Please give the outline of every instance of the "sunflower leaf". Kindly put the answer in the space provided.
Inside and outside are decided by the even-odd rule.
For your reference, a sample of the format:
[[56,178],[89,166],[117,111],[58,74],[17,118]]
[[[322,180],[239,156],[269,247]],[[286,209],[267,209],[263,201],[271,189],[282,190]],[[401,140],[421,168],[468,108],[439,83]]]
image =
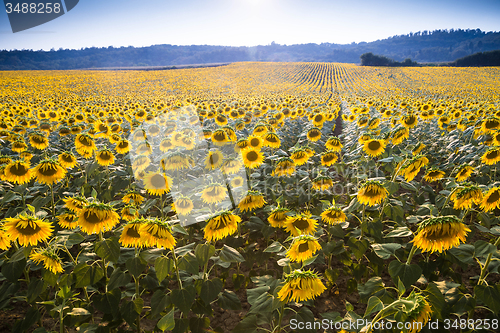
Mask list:
[[158,328],[164,332],[164,331],[171,330],[175,327],[174,313],[175,309],[173,309],[170,311],[158,321],[157,326]]
[[235,249],[224,244],[223,248],[220,253],[220,257],[222,261],[229,262],[244,262],[245,260],[241,254]]

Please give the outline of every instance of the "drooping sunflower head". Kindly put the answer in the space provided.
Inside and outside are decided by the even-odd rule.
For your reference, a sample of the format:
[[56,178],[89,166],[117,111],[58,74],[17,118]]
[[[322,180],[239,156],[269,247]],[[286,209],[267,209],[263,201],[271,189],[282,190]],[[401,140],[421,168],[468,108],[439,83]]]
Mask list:
[[430,168],[424,176],[424,180],[428,182],[434,182],[441,179],[446,175],[445,172],[435,168]]
[[337,154],[333,151],[326,151],[321,154],[321,164],[324,166],[330,166],[336,163],[338,159],[338,158]]
[[307,133],[307,139],[313,142],[320,140],[322,135],[321,131],[318,127],[314,127],[310,129],[309,129]]
[[290,301],[298,302],[316,298],[317,296],[321,295],[326,288],[316,273],[310,270],[306,271],[296,270],[291,273],[286,275],[285,276],[285,283],[278,293],[280,300],[286,303]]
[[426,251],[437,252],[442,252],[460,244],[461,241],[465,243],[467,234],[471,231],[467,226],[463,224],[457,216],[449,215],[450,216],[432,217],[421,222],[419,226],[417,235],[414,238],[412,243],[424,252]]
[[333,183],[332,179],[326,176],[321,176],[321,175],[317,177],[312,181],[313,186],[311,187],[319,191],[323,191],[327,190],[332,187],[333,187]]
[[76,136],[75,141],[75,146],[78,152],[81,154],[81,152],[93,152],[96,148],[95,142],[94,141],[90,135],[86,133],[81,133]]
[[344,213],[340,207],[332,206],[331,206],[322,212],[320,216],[321,216],[322,220],[323,220],[330,224],[336,224],[340,223],[345,222],[346,218],[346,214]]
[[57,161],[50,159],[45,159],[40,162],[33,170],[35,176],[38,182],[50,185],[56,183],[64,178],[66,174],[66,169],[61,166]]
[[417,125],[418,121],[418,117],[414,114],[409,114],[405,116],[404,116],[401,121],[402,125],[407,128],[411,128]]
[[397,129],[393,132],[392,137],[392,142],[394,145],[398,145],[399,144],[409,137],[409,132],[408,128],[404,127]]
[[71,213],[62,213],[64,214],[60,214],[57,218],[59,226],[66,229],[73,229],[77,227],[78,225],[77,217],[75,214]]
[[83,207],[85,207],[88,203],[87,199],[84,198],[79,196],[75,196],[77,197],[67,197],[63,200],[65,204],[65,207],[72,211],[72,212],[79,213]]
[[295,163],[298,166],[305,164],[309,160],[310,156],[304,149],[299,148],[294,150],[291,156],[291,158]]
[[131,190],[133,191],[129,191],[122,199],[123,202],[127,204],[131,204],[138,205],[142,203],[144,201],[144,197],[139,194],[141,193]]
[[194,207],[194,204],[192,200],[188,197],[184,196],[181,196],[177,198],[173,204],[173,206],[176,212],[183,215],[186,215],[190,213]]
[[6,218],[3,227],[4,230],[9,236],[12,241],[17,241],[22,246],[37,245],[40,241],[45,241],[52,235],[53,227],[50,222],[47,222],[34,216],[22,213],[13,218]]
[[31,253],[29,257],[32,261],[36,263],[36,264],[43,263],[45,269],[49,270],[53,273],[56,274],[64,272],[61,259],[58,256],[53,250],[47,248],[45,249],[39,249],[35,250]]
[[481,206],[482,209],[487,212],[495,209],[496,208],[500,208],[500,188],[498,187],[494,187],[490,189],[486,192],[488,193],[484,194]]
[[214,184],[214,183],[209,185],[204,189],[202,191],[201,197],[204,202],[209,204],[214,203],[218,203],[222,201],[228,196],[227,187],[220,184]]
[[120,213],[122,219],[126,221],[131,221],[140,217],[139,213],[136,206],[132,205],[125,205],[127,206],[123,207]]
[[12,183],[20,184],[24,184],[29,182],[34,175],[30,169],[28,163],[23,161],[16,161],[12,162],[5,166],[4,171],[4,176],[6,180]]
[[475,203],[479,205],[483,203],[483,194],[481,190],[478,186],[474,185],[470,185],[459,189],[453,192],[451,199],[454,203],[454,209],[468,209],[472,208],[472,204]]
[[283,227],[286,220],[288,216],[286,215],[291,211],[287,208],[285,207],[278,207],[272,211],[268,217],[268,221],[272,227],[276,228]]
[[159,172],[147,172],[143,179],[145,188],[149,194],[156,195],[160,196],[170,191],[170,184],[172,184],[172,179],[164,174]]
[[481,162],[487,165],[493,165],[500,161],[500,147],[493,147],[483,154],[481,158]]
[[130,247],[141,248],[145,246],[144,242],[142,240],[140,232],[144,219],[139,219],[135,218],[137,219],[130,220],[123,228],[119,241],[124,247]]
[[420,153],[426,146],[425,144],[421,143],[420,143],[414,147],[412,151],[412,153],[414,156],[420,154]]
[[206,169],[213,170],[219,168],[223,163],[224,156],[223,156],[222,152],[218,150],[213,150],[215,151],[210,151],[205,159],[205,167]]
[[212,134],[212,141],[214,144],[215,145],[220,146],[224,146],[228,141],[229,143],[229,138],[226,132],[222,129],[216,129]]
[[248,191],[246,196],[239,202],[238,207],[242,212],[255,210],[255,209],[263,207],[266,203],[266,202],[262,194],[258,191]]
[[119,216],[113,209],[112,205],[97,202],[93,202],[83,207],[78,214],[78,225],[80,226],[81,230],[88,234],[98,233],[102,231],[108,231],[112,229],[119,221]]
[[119,140],[121,141],[116,142],[116,145],[115,150],[120,154],[125,154],[129,152],[131,146],[129,141],[124,139]]
[[276,133],[272,132],[268,132],[264,137],[264,146],[270,147],[276,149],[280,147],[281,143],[281,141],[279,137]]
[[31,146],[37,149],[42,150],[46,149],[49,145],[49,141],[47,137],[44,135],[40,133],[34,133],[29,136],[29,139]]
[[105,149],[98,151],[96,154],[96,159],[98,164],[103,166],[107,166],[113,164],[115,160],[115,158],[111,150],[107,149]]
[[357,198],[360,203],[365,204],[369,206],[373,206],[380,203],[387,197],[388,193],[387,189],[385,189],[381,183],[377,181],[367,181],[359,191],[358,190]]
[[171,232],[170,227],[167,221],[156,219],[149,218],[147,219],[141,219],[142,224],[139,230],[139,234],[141,235],[141,241],[145,246],[172,249],[175,247],[176,241]]
[[343,146],[340,140],[336,137],[331,137],[326,141],[325,146],[325,147],[329,150],[336,152],[340,152]]
[[278,162],[275,168],[272,173],[272,176],[286,176],[288,177],[292,175],[295,171],[295,163],[291,158],[287,157],[282,157]]
[[67,169],[70,169],[77,165],[77,160],[73,153],[69,152],[62,152],[58,157],[58,161],[61,166]]
[[221,168],[224,173],[227,174],[235,174],[239,172],[244,166],[240,158],[237,158],[231,157],[224,160]]
[[294,216],[288,216],[284,223],[285,230],[291,233],[291,235],[295,237],[304,234],[314,234],[317,225],[317,221],[311,218],[311,214],[308,212],[303,212],[305,213],[300,213]]
[[207,220],[207,223],[204,229],[204,238],[209,241],[222,239],[229,235],[231,235],[237,231],[237,223],[241,222],[241,218],[229,211],[224,211],[214,215]]
[[292,262],[295,261],[303,262],[305,260],[312,258],[317,251],[321,249],[320,245],[316,238],[310,235],[301,235],[294,238],[293,242],[290,247],[290,248],[287,252],[287,256]]

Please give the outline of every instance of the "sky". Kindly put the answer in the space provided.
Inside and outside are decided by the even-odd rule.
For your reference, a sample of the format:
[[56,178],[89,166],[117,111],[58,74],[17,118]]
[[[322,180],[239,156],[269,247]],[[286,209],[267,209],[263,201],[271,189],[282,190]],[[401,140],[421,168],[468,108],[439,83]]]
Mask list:
[[480,29],[484,31],[500,31],[500,0],[478,0],[474,1],[456,0],[356,0],[346,1],[324,0],[121,0],[82,0],[70,11],[46,24],[13,34],[4,5],[0,3],[0,50],[23,49],[43,50],[58,49],[78,49],[87,47],[130,46],[140,47],[161,44],[184,45],[210,45],[243,46],[268,45],[272,42],[280,44],[327,43],[348,44],[354,42],[368,42],[417,31],[441,29]]

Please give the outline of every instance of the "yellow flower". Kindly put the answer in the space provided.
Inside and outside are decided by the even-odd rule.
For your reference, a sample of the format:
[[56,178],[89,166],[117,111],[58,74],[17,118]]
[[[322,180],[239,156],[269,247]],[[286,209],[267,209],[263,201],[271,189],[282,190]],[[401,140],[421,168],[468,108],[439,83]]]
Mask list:
[[84,155],[84,153],[92,153],[96,148],[96,146],[93,140],[89,135],[85,133],[81,133],[76,136],[75,141],[75,145],[76,149],[80,154]]
[[214,151],[210,151],[206,158],[205,159],[205,168],[208,169],[213,170],[218,168],[222,165],[223,161],[223,153],[218,150]]
[[364,142],[363,149],[367,154],[373,157],[375,157],[381,155],[385,150],[385,144],[384,140],[371,139]]
[[471,230],[459,220],[457,216],[451,215],[450,216],[436,217],[429,218],[421,222],[417,234],[412,241],[416,247],[422,250],[422,252],[429,251],[432,253],[436,251],[442,252],[460,244],[460,241],[465,242],[467,234]]
[[317,190],[319,191],[323,191],[327,190],[332,187],[333,187],[333,180],[328,177],[323,176],[319,176],[313,180],[312,183],[313,184],[312,188]]
[[191,199],[187,197],[183,196],[177,198],[173,205],[176,212],[183,215],[186,215],[190,213],[194,207],[194,205]]
[[38,182],[50,185],[56,183],[64,178],[66,174],[66,169],[62,167],[59,163],[53,160],[47,159],[42,161],[35,167],[33,171],[36,178]]
[[404,175],[405,180],[408,181],[412,181],[420,171],[421,168],[429,163],[429,161],[425,156],[417,155],[411,160],[405,164],[401,171]]
[[286,208],[282,207],[278,207],[272,211],[268,217],[268,221],[273,228],[283,227],[286,220],[288,216],[286,214],[291,211],[290,210]]
[[341,208],[333,206],[332,206],[323,211],[320,215],[322,219],[323,220],[330,224],[337,224],[345,221],[346,220],[346,216],[344,212],[343,212]]
[[409,115],[404,116],[401,121],[402,125],[407,128],[411,128],[417,125],[418,121],[418,117],[417,116],[413,114],[409,114]]
[[419,154],[426,146],[425,144],[421,143],[419,143],[412,151],[412,153],[414,156]]
[[62,214],[57,217],[58,223],[62,228],[69,229],[73,229],[77,227],[78,226],[78,222],[77,217],[75,214],[71,213],[65,213],[63,214]]
[[248,191],[247,195],[242,199],[238,205],[238,207],[242,212],[255,210],[255,209],[263,207],[266,203],[266,202],[263,196],[260,192],[256,191]]
[[221,168],[224,173],[229,174],[234,174],[241,170],[243,168],[243,164],[240,159],[234,158],[227,158],[223,163]]
[[247,149],[242,150],[242,158],[244,163],[247,168],[253,169],[258,167],[262,164],[264,160],[264,156],[263,155],[260,151],[254,150],[250,148],[245,148]]
[[315,127],[314,127],[307,131],[307,137],[310,141],[314,142],[320,140],[322,134],[319,128]]
[[131,204],[137,205],[141,204],[144,200],[144,196],[143,198],[138,192],[133,191],[129,191],[122,199],[122,203],[123,202],[127,204],[133,203]]
[[49,141],[48,138],[41,134],[36,133],[29,136],[29,140],[32,147],[42,150],[46,149],[49,145]]
[[305,164],[309,160],[310,156],[304,149],[297,149],[292,153],[291,158],[295,163],[298,166]]
[[490,148],[488,151],[483,154],[481,158],[481,162],[487,165],[491,165],[495,164],[500,161],[500,147],[493,147],[495,148]]
[[[425,327],[432,316],[432,310],[424,295],[416,292],[412,291],[408,297],[404,298],[405,304],[403,307],[403,311],[407,316],[406,320],[407,320],[410,327],[407,331],[407,333],[416,333],[420,331],[424,327]],[[407,303],[410,302],[410,304]]]
[[128,205],[123,208],[122,209],[120,213],[123,220],[128,221],[130,221],[139,218],[139,212],[138,212],[136,207],[131,205]]
[[359,191],[358,190],[357,198],[360,203],[370,206],[373,206],[377,204],[382,203],[385,198],[387,198],[388,192],[378,181],[367,181]]
[[145,245],[141,237],[140,230],[143,223],[144,219],[135,219],[128,222],[124,227],[120,237],[119,242],[125,247],[130,247],[141,248],[145,246]]
[[173,181],[169,177],[161,173],[157,172],[149,172],[145,174],[144,179],[143,178],[145,188],[149,194],[156,195],[160,196],[170,191],[170,186],[169,184]]
[[5,165],[4,172],[4,176],[6,180],[12,183],[23,184],[28,183],[31,179],[34,176],[32,172],[29,168],[29,163],[22,161],[15,161],[17,162],[12,162],[6,166]]
[[297,270],[285,276],[285,283],[278,293],[280,300],[286,303],[290,301],[294,301],[296,302],[309,300],[321,295],[326,288],[316,273],[310,270],[306,271]]
[[278,162],[275,168],[272,173],[272,176],[286,176],[288,177],[292,175],[295,171],[295,164],[293,160],[287,157],[282,157]]
[[305,211],[305,213],[301,213],[294,216],[288,216],[284,223],[285,230],[291,233],[291,235],[295,237],[304,234],[314,234],[317,225],[317,221],[309,217],[312,215]]
[[325,146],[325,147],[329,150],[336,152],[340,152],[343,146],[340,140],[336,137],[331,137],[326,141]]
[[229,211],[224,211],[213,216],[208,219],[206,225],[204,229],[204,238],[209,241],[215,240],[214,241],[222,239],[229,235],[231,235],[237,231],[237,223],[241,222],[241,218]]
[[228,141],[229,143],[229,138],[225,131],[222,129],[218,129],[212,133],[212,141],[215,145],[220,146],[224,146]]
[[276,149],[277,149],[280,147],[281,143],[281,141],[279,137],[276,133],[270,132],[264,136],[264,146],[270,147]]
[[116,144],[115,150],[120,154],[125,154],[129,152],[130,150],[130,142],[127,140],[121,139],[123,140],[118,141]]
[[107,166],[113,164],[115,160],[114,156],[111,151],[107,149],[105,149],[98,151],[96,154],[96,159],[98,164],[102,166]]
[[37,264],[43,262],[45,269],[49,270],[53,273],[56,274],[64,272],[64,269],[62,268],[61,259],[53,252],[49,250],[45,249],[46,250],[40,249],[35,251],[28,257]]
[[12,241],[17,241],[22,246],[36,245],[42,241],[46,241],[51,236],[53,229],[52,224],[36,218],[36,217],[22,213],[13,218],[6,218],[3,228],[4,230],[9,236]]
[[78,197],[76,197],[70,198],[72,197],[67,197],[63,200],[65,203],[65,207],[72,211],[72,212],[79,213],[83,207],[84,208],[88,203],[85,198],[76,196]]
[[160,248],[163,247],[169,249],[173,249],[176,243],[175,239],[170,232],[170,228],[167,222],[157,219],[144,219],[141,226],[139,230],[139,234],[141,235],[141,241],[145,246],[152,247],[156,247]]
[[227,196],[227,187],[223,186],[219,184],[211,184],[205,188],[202,192],[201,197],[204,202],[209,204],[222,202]]
[[458,182],[459,180],[459,182],[467,180],[474,171],[474,169],[472,166],[468,165],[464,165],[460,167],[455,177]]
[[440,170],[434,169],[430,169],[424,176],[424,180],[428,182],[433,182],[438,180],[444,178],[445,174],[445,172]]
[[0,249],[3,250],[8,250],[11,246],[11,241],[8,233],[1,229],[0,230]]
[[94,202],[95,203],[90,203],[82,208],[78,214],[78,225],[80,226],[81,230],[88,234],[98,233],[104,231],[108,231],[112,229],[119,221],[119,215],[115,212],[111,206],[106,204]]
[[250,135],[247,139],[247,147],[254,150],[259,151],[262,147],[264,143],[263,137],[255,135]]
[[404,127],[394,131],[392,135],[392,142],[394,145],[398,145],[399,144],[403,141],[409,137],[409,132],[408,128]]
[[321,164],[324,166],[330,166],[334,164],[338,159],[338,157],[335,152],[331,151],[328,151],[321,154]]
[[62,152],[58,157],[58,161],[61,166],[67,169],[70,169],[77,165],[77,160],[73,153],[69,152]]
[[468,209],[472,208],[472,204],[475,203],[479,205],[483,203],[483,194],[480,188],[472,185],[473,186],[468,186],[464,188],[454,191],[452,195],[451,194],[451,199],[454,203],[454,209]]
[[303,261],[313,257],[316,252],[321,249],[319,242],[313,236],[307,235],[303,235],[296,237],[290,247],[290,248],[287,252],[287,256],[292,262],[295,261],[303,262]]
[[481,206],[482,209],[487,212],[492,210],[496,208],[500,208],[500,188],[498,187],[493,187],[485,194],[484,194]]

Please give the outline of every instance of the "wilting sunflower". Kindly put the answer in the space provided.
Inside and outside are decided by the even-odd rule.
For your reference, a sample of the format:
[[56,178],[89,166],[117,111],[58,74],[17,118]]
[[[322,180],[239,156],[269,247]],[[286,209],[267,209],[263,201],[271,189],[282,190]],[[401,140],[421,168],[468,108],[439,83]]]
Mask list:
[[67,169],[70,169],[76,166],[77,164],[77,160],[73,153],[69,152],[62,152],[58,157],[58,161],[61,166]]
[[335,152],[331,151],[326,151],[321,154],[321,164],[324,166],[330,166],[334,164],[335,164],[338,159],[338,157]]
[[85,133],[81,133],[76,136],[75,141],[75,145],[76,149],[79,153],[83,155],[83,153],[92,153],[96,148],[94,141],[90,135]]
[[209,218],[206,225],[204,229],[204,238],[209,241],[215,240],[214,241],[222,239],[227,236],[231,235],[237,231],[237,223],[241,222],[241,218],[229,211],[225,211],[217,214]]
[[419,144],[414,147],[416,148],[413,148],[412,153],[414,156],[419,154],[426,146],[425,144],[421,143],[419,143]]
[[28,257],[37,264],[43,263],[45,269],[49,270],[53,273],[56,274],[64,272],[61,259],[58,257],[56,253],[49,249],[38,249],[33,251],[33,253]]
[[50,185],[56,183],[64,178],[66,174],[66,169],[61,166],[57,161],[50,159],[45,159],[40,162],[33,170],[33,172],[38,182]]
[[239,140],[238,140],[235,146],[235,151],[238,152],[237,148],[242,149],[247,148],[248,146],[248,140],[244,138],[243,138]]
[[270,132],[264,136],[264,146],[270,147],[276,149],[277,149],[280,147],[281,143],[281,141],[279,137],[276,133]]
[[413,242],[416,247],[422,250],[422,252],[429,251],[432,253],[436,251],[442,252],[460,244],[460,241],[465,242],[466,240],[467,233],[471,231],[467,226],[463,224],[457,216],[451,215],[450,216],[434,217],[429,218],[421,222],[418,229],[418,234],[414,237]]
[[53,227],[51,223],[23,213],[19,213],[15,218],[6,218],[3,227],[4,230],[9,236],[12,241],[17,241],[22,246],[37,245],[40,241],[45,241],[52,235]]
[[392,142],[394,145],[398,145],[399,144],[409,137],[409,130],[405,126],[394,131],[392,135]]
[[305,212],[292,216],[288,216],[284,223],[285,230],[291,233],[291,235],[295,237],[304,234],[314,234],[317,225],[317,221],[311,218],[311,214],[309,212]]
[[371,139],[364,142],[363,149],[367,154],[373,157],[375,157],[381,155],[385,150],[385,141],[383,140]]
[[333,182],[331,178],[324,176],[317,176],[312,182],[312,188],[317,190],[320,191],[328,190],[329,188],[333,187]]
[[73,229],[77,227],[78,226],[78,222],[77,217],[75,214],[71,213],[63,213],[65,214],[60,214],[57,218],[59,226],[66,229]]
[[499,129],[500,129],[500,120],[499,118],[491,117],[484,120],[483,119],[482,125],[481,127],[483,132],[487,134],[490,133],[492,133]]
[[387,197],[388,193],[387,189],[384,188],[380,182],[376,181],[367,181],[359,191],[358,190],[357,198],[360,203],[365,205],[372,206],[383,202],[383,200]]
[[79,213],[83,207],[84,207],[89,203],[86,199],[82,197],[77,196],[75,197],[67,197],[63,200],[65,204],[65,207],[69,209],[71,211],[77,213]]
[[138,192],[134,191],[130,191],[122,198],[122,202],[123,202],[127,204],[133,203],[131,204],[137,205],[141,204],[144,200],[144,196],[143,198]]
[[472,166],[468,165],[464,165],[460,167],[455,177],[458,182],[459,180],[459,182],[467,180],[474,171],[474,169]]
[[8,250],[11,246],[11,241],[8,233],[1,229],[0,230],[0,249],[3,250]]
[[295,163],[298,166],[305,164],[309,160],[310,156],[304,149],[295,149],[292,154],[291,157],[291,158]]
[[322,220],[323,220],[330,224],[336,224],[340,223],[345,222],[346,218],[346,214],[343,212],[341,208],[335,206],[331,206],[322,212],[320,216],[321,216]]
[[306,271],[296,270],[294,272],[285,275],[285,283],[278,293],[280,300],[286,303],[290,301],[294,301],[296,302],[309,300],[321,295],[326,288],[316,273],[310,270]]
[[310,235],[301,235],[296,237],[290,247],[290,248],[287,252],[287,257],[293,262],[295,261],[302,262],[313,257],[316,252],[322,248],[316,238]]
[[213,170],[218,168],[222,165],[224,156],[223,155],[221,151],[217,150],[215,151],[210,151],[205,159],[205,168],[208,169]]
[[282,157],[278,162],[275,168],[272,173],[272,176],[286,176],[288,177],[292,175],[295,171],[295,164],[293,160],[287,157]]
[[262,152],[253,149],[247,148],[243,150],[242,151],[242,158],[244,163],[247,168],[253,169],[258,167],[263,163],[264,159]]
[[421,155],[417,155],[405,164],[401,170],[401,171],[404,175],[405,180],[408,181],[412,181],[420,171],[421,168],[429,163],[429,161],[426,157]]
[[432,316],[432,310],[424,295],[416,292],[412,291],[410,295],[402,300],[404,300],[403,307],[402,311],[406,314],[406,319],[405,319],[408,324],[405,323],[405,328],[407,324],[411,327],[405,332],[410,333],[416,333],[420,331],[428,322]]
[[172,181],[169,177],[161,173],[157,172],[149,172],[145,174],[143,181],[145,188],[149,194],[156,195],[160,196],[170,191],[170,185]]
[[218,203],[224,200],[227,196],[227,187],[219,184],[211,184],[205,188],[202,192],[201,197],[204,202],[209,204],[214,203]]
[[11,146],[12,151],[19,153],[20,153],[26,150],[28,147],[24,141],[20,140],[17,140],[13,142]]
[[128,222],[124,227],[120,237],[119,242],[125,247],[130,247],[141,248],[145,246],[144,242],[142,240],[140,232],[141,227],[143,223],[144,219],[135,219]]
[[331,137],[326,141],[325,146],[328,150],[336,152],[340,152],[343,146],[340,140],[336,137]]
[[451,199],[454,203],[454,209],[468,209],[472,208],[472,204],[475,203],[478,205],[482,204],[483,200],[483,194],[480,188],[474,185],[470,185],[452,192]]
[[243,186],[245,184],[245,180],[240,176],[236,176],[238,177],[233,178],[230,183],[232,189],[233,188],[237,188]]
[[322,134],[320,129],[316,127],[312,127],[314,128],[309,129],[307,133],[307,139],[313,142],[320,140]]
[[287,213],[291,211],[287,208],[283,207],[278,207],[272,211],[268,217],[268,221],[273,228],[283,227],[285,222],[287,218]]
[[170,228],[167,222],[157,219],[146,219],[142,220],[142,224],[143,223],[139,230],[141,237],[141,241],[145,246],[152,247],[156,247],[160,248],[163,247],[169,249],[173,249],[176,243],[176,241],[170,231]]
[[99,151],[96,153],[96,159],[98,164],[102,166],[107,166],[113,164],[115,160],[115,158],[112,152],[108,149],[104,149]]
[[194,207],[194,205],[192,201],[189,197],[184,196],[180,196],[180,197],[176,199],[173,205],[176,212],[183,215],[186,215],[190,213]]
[[49,142],[48,138],[44,135],[40,133],[34,133],[29,136],[29,141],[32,147],[36,148],[40,150],[44,150],[45,149],[49,146]]
[[266,203],[266,202],[263,196],[260,192],[256,191],[248,191],[246,196],[242,199],[238,205],[238,207],[242,212],[255,210],[255,209],[263,207]]
[[431,168],[424,176],[424,180],[428,182],[434,182],[441,179],[446,175],[445,172],[437,169]]
[[500,161],[500,147],[493,147],[483,154],[481,158],[481,162],[487,165],[491,165],[495,164]]
[[132,205],[125,205],[127,206],[123,207],[120,213],[122,219],[126,221],[131,221],[140,217],[139,213],[136,207]]
[[162,166],[165,170],[180,170],[187,169],[195,165],[194,161],[191,156],[187,155],[181,151],[177,151],[168,154],[165,158],[161,160]]
[[481,206],[482,209],[487,212],[492,210],[496,208],[500,208],[500,188],[498,187],[493,187],[485,194],[484,194]]
[[115,150],[120,154],[125,154],[129,152],[130,150],[130,142],[127,140],[123,139],[119,141],[116,144]]
[[409,115],[404,116],[401,120],[402,125],[407,128],[411,128],[417,125],[418,121],[418,117],[417,116],[413,114],[409,114]]
[[5,166],[4,171],[4,176],[6,180],[12,183],[23,184],[28,183],[34,175],[30,169],[28,163],[23,161],[16,161],[12,162]]
[[111,205],[102,203],[95,202],[89,204],[82,208],[78,214],[78,223],[82,231],[88,234],[98,233],[102,231],[108,231],[112,229],[119,221],[119,216],[113,209]]
[[229,143],[229,138],[225,130],[221,129],[218,129],[212,133],[212,141],[215,145],[220,146],[224,146],[228,141]]

